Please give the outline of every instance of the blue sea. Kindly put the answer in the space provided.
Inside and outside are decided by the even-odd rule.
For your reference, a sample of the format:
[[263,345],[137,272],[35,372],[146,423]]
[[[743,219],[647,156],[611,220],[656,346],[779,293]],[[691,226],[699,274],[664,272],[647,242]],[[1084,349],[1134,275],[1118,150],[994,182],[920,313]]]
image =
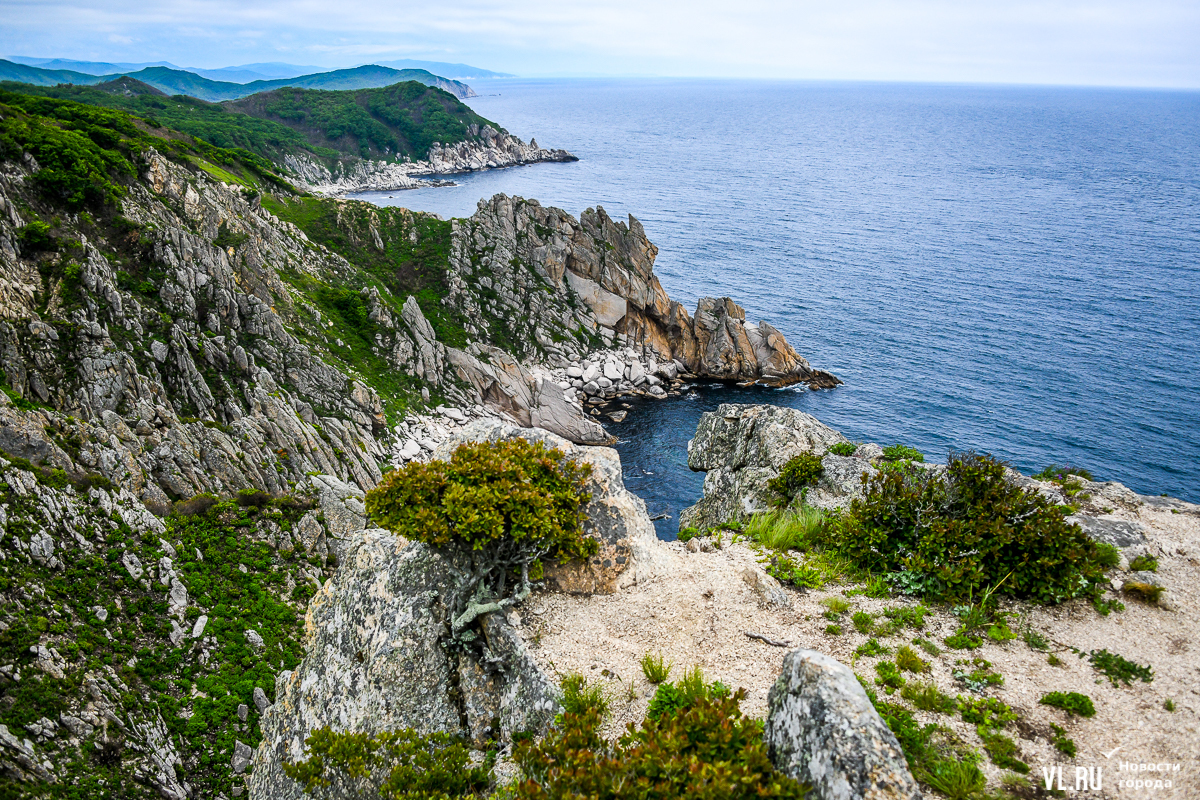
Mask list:
[[629,80],[505,80],[478,83],[471,107],[519,136],[572,151],[581,161],[461,175],[455,187],[366,195],[362,199],[453,216],[469,216],[479,199],[499,192],[533,198],[573,213],[601,204],[615,219],[633,213],[660,249],[656,270],[668,294],[690,306],[700,297],[730,295],[746,308],[748,318],[768,320],[815,366],[835,372],[846,385],[822,392],[701,386],[686,399],[639,403],[617,434],[629,485],[669,519],[658,522],[661,536],[674,533],[678,510],[698,498],[703,476],[686,470],[686,446],[700,413],[724,402],[768,402],[802,409],[857,440],[914,445],[935,461],[952,448],[988,451],[1028,473],[1052,463],[1080,466],[1142,492],[1200,501],[1200,92],[989,86],[634,79]]

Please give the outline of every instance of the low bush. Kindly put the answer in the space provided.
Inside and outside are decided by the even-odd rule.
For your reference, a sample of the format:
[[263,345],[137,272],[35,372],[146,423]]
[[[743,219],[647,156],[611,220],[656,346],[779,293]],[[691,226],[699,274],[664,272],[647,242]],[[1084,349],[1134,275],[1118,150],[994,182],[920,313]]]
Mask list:
[[1130,571],[1148,571],[1153,572],[1157,571],[1158,565],[1157,559],[1152,554],[1141,554],[1133,559],[1130,563],[1129,567]]
[[816,484],[824,470],[820,456],[813,452],[807,450],[789,460],[780,471],[778,476],[767,481],[767,486],[777,497],[776,501],[780,505],[788,505],[807,488]]
[[828,452],[838,456],[847,457],[852,456],[857,449],[855,444],[848,442],[838,442],[828,448]]
[[1119,549],[1110,543],[1106,542],[1099,542],[1096,544],[1097,556],[1097,563],[1102,567],[1106,569],[1111,569],[1119,566],[1121,555]]
[[39,220],[32,220],[17,231],[17,236],[23,250],[30,252],[40,252],[57,250],[57,243],[52,234],[50,226],[46,223]]
[[992,762],[999,767],[1023,774],[1029,774],[1030,766],[1019,758],[1020,752],[1013,739],[1003,734],[984,729],[978,732],[984,744],[984,748]]
[[916,449],[902,444],[897,443],[887,447],[883,448],[883,452],[882,459],[887,462],[909,461],[923,463],[925,458],[922,453]]
[[1060,483],[1075,478],[1081,478],[1090,482],[1095,480],[1092,473],[1086,469],[1062,465],[1051,464],[1031,477],[1037,480]]
[[864,477],[864,497],[856,498],[827,534],[829,543],[859,568],[876,573],[912,572],[924,578],[920,593],[937,600],[966,600],[997,586],[1003,593],[1044,603],[1057,603],[1077,596],[1096,594],[1104,577],[1095,543],[1035,491],[1019,488],[1005,477],[1006,464],[985,455],[952,452],[944,474],[921,471],[917,473],[884,472]]
[[696,666],[685,672],[681,680],[671,683],[664,682],[659,684],[658,688],[648,707],[647,719],[658,719],[687,709],[701,700],[717,700],[729,697],[731,693],[729,687],[719,681],[706,683],[700,666]]
[[325,789],[329,796],[357,796],[362,781],[382,775],[381,784],[373,794],[384,800],[443,800],[447,798],[485,798],[494,781],[492,773],[494,755],[477,764],[472,764],[470,747],[461,739],[439,732],[422,735],[411,729],[377,734],[334,732],[327,726],[313,731],[305,743],[310,754],[307,760],[282,765],[284,773],[305,787],[308,792]]
[[1052,743],[1055,748],[1070,758],[1074,758],[1077,754],[1077,747],[1073,740],[1067,738],[1065,729],[1051,722],[1050,726],[1053,732]]
[[218,498],[211,494],[203,493],[194,496],[190,499],[177,502],[174,507],[174,511],[177,516],[182,517],[201,516],[208,512],[211,508],[219,502]]
[[517,439],[510,441],[461,444],[448,461],[412,462],[387,474],[366,496],[366,510],[376,524],[408,539],[426,543],[455,561],[468,564],[446,598],[451,611],[451,638],[464,644],[477,639],[474,625],[479,616],[506,608],[527,599],[532,590],[529,573],[534,564],[548,557],[563,562],[590,557],[598,551],[598,541],[583,534],[581,506],[590,498],[583,486],[592,469],[539,442]]
[[1095,716],[1095,710],[1093,702],[1088,696],[1074,692],[1051,692],[1042,697],[1039,703],[1064,710],[1069,714],[1089,718]]
[[241,489],[235,499],[240,507],[250,507],[261,508],[270,504],[272,500],[271,495],[264,491],[250,488]]
[[889,689],[896,689],[905,685],[906,679],[901,675],[900,671],[895,663],[888,661],[883,661],[876,663],[875,668],[877,675],[875,683]]
[[870,635],[875,629],[874,616],[864,611],[859,611],[852,615],[851,620],[855,630],[864,635]]
[[886,655],[890,654],[891,649],[881,644],[875,638],[867,639],[869,640],[855,649],[855,657],[863,656],[870,657]]
[[906,645],[900,647],[897,651],[895,658],[896,664],[900,670],[919,674],[930,671],[930,664],[923,659],[910,647]]

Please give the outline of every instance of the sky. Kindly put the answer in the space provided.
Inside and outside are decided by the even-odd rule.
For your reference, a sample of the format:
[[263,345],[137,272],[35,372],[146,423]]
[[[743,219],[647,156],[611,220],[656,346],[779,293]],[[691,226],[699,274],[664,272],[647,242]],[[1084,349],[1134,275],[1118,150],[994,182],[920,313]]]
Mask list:
[[1200,3],[1196,0],[803,0],[588,0],[321,0],[0,0],[0,54],[132,62],[165,60],[182,66],[206,68],[275,61],[337,68],[399,58],[451,61],[523,76],[667,76],[1055,84],[1200,88]]

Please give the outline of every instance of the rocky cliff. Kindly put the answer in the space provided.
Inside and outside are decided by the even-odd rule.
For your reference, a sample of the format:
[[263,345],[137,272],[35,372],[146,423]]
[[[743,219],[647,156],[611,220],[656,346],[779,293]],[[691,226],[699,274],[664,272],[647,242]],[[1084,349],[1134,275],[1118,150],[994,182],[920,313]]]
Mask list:
[[576,157],[566,150],[541,148],[533,138],[527,143],[509,133],[496,130],[489,125],[472,124],[468,129],[471,138],[460,143],[444,145],[436,143],[431,147],[426,160],[395,162],[364,159],[347,162],[339,161],[334,170],[302,154],[290,154],[284,157],[283,165],[303,189],[319,195],[336,196],[355,192],[400,190],[441,185],[452,185],[453,182],[432,177],[538,163],[578,161]]

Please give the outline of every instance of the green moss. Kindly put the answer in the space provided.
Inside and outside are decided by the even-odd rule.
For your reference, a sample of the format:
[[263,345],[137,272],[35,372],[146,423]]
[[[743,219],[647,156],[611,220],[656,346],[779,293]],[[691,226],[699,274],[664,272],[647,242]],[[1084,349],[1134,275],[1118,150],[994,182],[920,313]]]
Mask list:
[[1074,692],[1051,692],[1042,697],[1038,703],[1062,709],[1070,714],[1089,718],[1095,715],[1095,709],[1092,701],[1088,696]]

